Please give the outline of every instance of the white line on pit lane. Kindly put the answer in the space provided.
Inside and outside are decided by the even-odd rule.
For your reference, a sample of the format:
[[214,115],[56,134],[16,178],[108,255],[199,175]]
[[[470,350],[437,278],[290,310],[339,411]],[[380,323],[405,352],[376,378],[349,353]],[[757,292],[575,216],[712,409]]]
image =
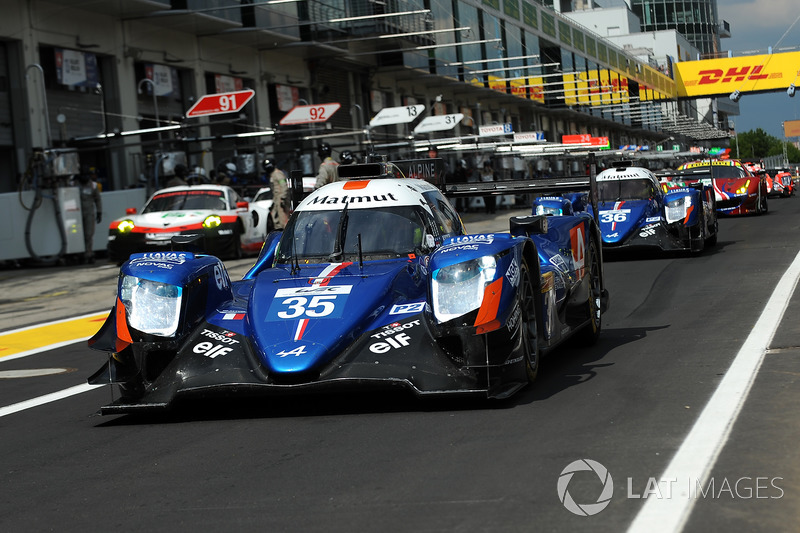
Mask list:
[[[0,408],[0,418],[17,412],[35,407],[95,389],[105,385],[91,385],[87,383],[21,402]],[[32,355],[85,340],[89,337],[85,337],[38,348],[2,358],[0,362]],[[77,319],[87,318],[95,315],[99,313],[92,313],[85,315],[57,320],[43,324],[39,324],[5,332],[7,334],[30,330],[39,327],[61,323]]]
[[105,385],[92,385],[87,383],[38,397],[0,408],[0,417],[2,417],[21,411],[59,400],[95,389]]
[[767,350],[782,319],[800,277],[800,252],[779,281],[758,320],[736,356],[724,377],[660,479],[659,486],[668,486],[675,480],[679,489],[667,498],[648,498],[628,530],[628,533],[651,532],[679,532],[685,526],[697,497],[691,493],[691,489],[705,484],[713,466],[725,444],[755,379]]

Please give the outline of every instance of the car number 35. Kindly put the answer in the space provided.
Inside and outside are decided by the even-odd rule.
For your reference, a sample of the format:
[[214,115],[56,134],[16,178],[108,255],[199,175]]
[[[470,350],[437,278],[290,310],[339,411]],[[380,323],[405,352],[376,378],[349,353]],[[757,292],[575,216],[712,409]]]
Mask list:
[[318,295],[310,298],[302,297],[293,297],[285,299],[280,304],[286,306],[287,310],[278,311],[277,316],[282,319],[291,319],[303,317],[312,318],[316,318],[328,316],[333,314],[336,308],[335,301],[337,295]]

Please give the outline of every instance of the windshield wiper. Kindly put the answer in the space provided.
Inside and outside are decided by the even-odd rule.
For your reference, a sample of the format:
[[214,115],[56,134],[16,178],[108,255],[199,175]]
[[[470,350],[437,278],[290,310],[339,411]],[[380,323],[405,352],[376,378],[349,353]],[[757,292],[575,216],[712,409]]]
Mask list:
[[349,202],[344,205],[337,230],[334,251],[329,255],[328,259],[332,261],[344,256],[344,247],[349,216],[348,213]]

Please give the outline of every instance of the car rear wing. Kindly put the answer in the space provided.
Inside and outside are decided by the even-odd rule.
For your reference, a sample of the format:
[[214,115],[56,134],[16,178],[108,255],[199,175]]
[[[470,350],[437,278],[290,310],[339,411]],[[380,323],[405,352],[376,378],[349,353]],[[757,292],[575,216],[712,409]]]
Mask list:
[[712,172],[710,167],[699,167],[699,168],[676,170],[665,170],[654,172],[654,175],[660,180],[666,178],[701,179],[708,179],[712,177]]
[[570,176],[551,178],[539,178],[524,180],[506,180],[487,182],[447,183],[443,176],[441,183],[437,185],[445,196],[452,198],[478,196],[489,196],[519,194],[552,195],[560,195],[572,192],[587,192],[593,209],[593,216],[599,229],[598,191],[596,177],[596,161],[593,153],[589,153],[589,176]]
[[[339,165],[337,168],[339,180],[395,178],[423,179],[438,187],[445,196],[453,198],[459,197],[522,194],[535,194],[540,195],[563,194],[570,192],[588,192],[595,219],[599,228],[597,198],[596,165],[594,153],[589,153],[589,176],[546,178],[540,178],[525,180],[508,180],[488,182],[447,183],[445,164],[441,158],[433,158],[393,161],[382,160],[350,165]],[[295,171],[291,177],[295,206],[304,196],[301,184],[302,173]]]

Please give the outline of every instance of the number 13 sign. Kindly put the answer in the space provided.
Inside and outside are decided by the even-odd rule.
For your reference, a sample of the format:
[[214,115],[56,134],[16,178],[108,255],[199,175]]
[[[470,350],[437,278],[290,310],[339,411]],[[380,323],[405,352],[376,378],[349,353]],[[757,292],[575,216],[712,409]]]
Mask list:
[[310,123],[327,122],[334,113],[341,107],[340,103],[328,103],[324,104],[295,106],[280,120],[279,124],[283,126]]

